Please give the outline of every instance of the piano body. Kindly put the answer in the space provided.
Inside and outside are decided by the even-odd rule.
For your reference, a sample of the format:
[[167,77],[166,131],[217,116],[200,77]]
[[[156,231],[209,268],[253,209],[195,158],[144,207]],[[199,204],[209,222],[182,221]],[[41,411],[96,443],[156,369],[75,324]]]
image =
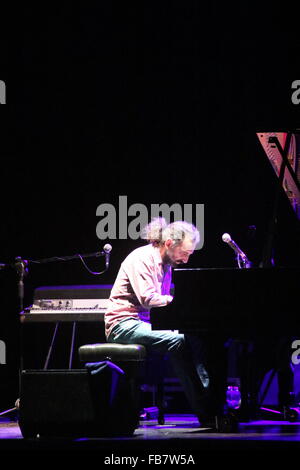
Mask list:
[[[279,406],[283,405],[284,413],[293,420],[299,415],[295,412],[293,374],[291,366],[292,348],[292,340],[300,336],[299,307],[298,303],[299,275],[299,268],[258,268],[240,269],[214,268],[200,269],[174,269],[173,275],[174,289],[174,299],[168,306],[152,308],[150,313],[152,328],[158,330],[178,330],[182,333],[200,336],[204,342],[206,353],[205,367],[209,373],[213,396],[218,397],[219,403],[224,403],[230,361],[227,346],[236,342],[234,352],[236,368],[232,377],[237,377],[241,384],[242,404],[240,412],[247,419],[256,417],[263,404],[269,385],[262,392],[262,384],[266,373],[273,368],[272,377],[278,372],[279,393],[278,398]],[[274,358],[279,358],[279,362],[274,363]]]
[[206,332],[211,331],[216,333],[239,337],[249,337],[265,335],[279,335],[283,334],[300,335],[299,305],[297,309],[300,268],[279,268],[252,268],[248,269],[220,268],[173,269],[173,279],[175,295],[173,300],[168,306],[152,308],[150,314],[153,329],[173,329],[185,332]]

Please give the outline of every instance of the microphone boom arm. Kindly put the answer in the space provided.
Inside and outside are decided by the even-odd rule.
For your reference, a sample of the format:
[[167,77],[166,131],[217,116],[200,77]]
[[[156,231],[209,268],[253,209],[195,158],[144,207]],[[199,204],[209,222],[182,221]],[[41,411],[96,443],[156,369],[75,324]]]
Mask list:
[[[109,267],[109,264],[107,259],[108,253],[107,249],[105,250],[106,245],[105,244],[104,251],[85,254],[78,254],[67,256],[58,256],[36,260],[26,260],[27,265],[31,263],[32,264],[42,264],[61,261],[68,261],[76,259],[78,259],[78,257],[84,266],[88,271],[89,272],[94,275],[100,275],[107,271]],[[99,272],[92,271],[86,264],[84,260],[84,258],[100,257],[102,256],[106,256],[105,268],[103,271]],[[110,247],[109,251],[110,253],[111,248],[110,244],[109,246]]]
[[52,262],[63,261],[67,261],[79,258],[87,258],[105,256],[106,253],[103,251],[99,252],[97,252],[86,254],[77,254],[69,256],[61,256],[59,257],[57,256],[49,258],[46,258],[38,260],[28,260],[27,259],[28,263],[38,264],[42,264]]

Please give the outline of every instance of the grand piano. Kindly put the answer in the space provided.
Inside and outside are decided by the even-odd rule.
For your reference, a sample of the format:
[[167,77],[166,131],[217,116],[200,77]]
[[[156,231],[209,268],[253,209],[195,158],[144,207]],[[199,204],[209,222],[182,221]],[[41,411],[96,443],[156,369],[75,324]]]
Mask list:
[[[273,355],[279,358],[274,370],[279,372],[278,378],[282,399],[290,410],[293,380],[290,364],[293,351],[292,346],[292,338],[300,338],[299,293],[300,268],[297,262],[291,267],[273,265],[272,254],[278,212],[279,196],[282,191],[287,197],[299,222],[300,216],[300,134],[289,133],[259,132],[257,136],[278,179],[278,188],[274,198],[274,205],[270,220],[268,233],[263,252],[263,259],[258,267],[242,266],[238,263],[238,268],[211,268],[173,269],[174,300],[166,307],[152,308],[150,313],[152,328],[158,330],[178,330],[183,333],[201,335],[209,338],[208,344],[212,351],[211,363],[218,362],[218,354],[225,354],[219,343],[233,338],[248,342],[252,347],[246,346],[246,353],[243,358],[244,362],[240,371],[242,378],[242,394],[245,403],[251,394],[258,405],[258,389],[268,366],[270,348]],[[212,367],[214,376],[224,375],[224,370]],[[252,359],[246,354],[252,350]],[[297,258],[299,259],[300,241],[299,242]],[[226,385],[219,382],[218,387]]]

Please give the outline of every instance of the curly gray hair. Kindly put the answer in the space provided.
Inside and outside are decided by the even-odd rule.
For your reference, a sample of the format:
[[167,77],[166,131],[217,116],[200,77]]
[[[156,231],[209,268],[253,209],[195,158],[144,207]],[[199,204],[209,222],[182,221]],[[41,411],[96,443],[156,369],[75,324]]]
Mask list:
[[179,244],[183,242],[183,240],[188,239],[192,241],[196,245],[200,240],[200,235],[198,229],[192,224],[185,221],[176,221],[172,223],[168,224],[165,219],[161,217],[157,217],[152,220],[142,231],[141,238],[146,240],[150,243],[156,245],[163,244],[167,239],[171,239],[176,243],[174,244]]

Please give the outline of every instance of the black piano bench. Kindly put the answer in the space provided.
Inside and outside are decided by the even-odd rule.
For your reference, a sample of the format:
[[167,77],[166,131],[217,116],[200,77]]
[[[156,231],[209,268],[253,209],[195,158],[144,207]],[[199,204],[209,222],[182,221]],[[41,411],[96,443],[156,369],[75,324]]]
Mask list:
[[[147,359],[147,353],[146,349],[143,345],[137,344],[104,343],[103,343],[97,343],[93,344],[88,344],[80,346],[78,351],[79,353],[79,359],[81,363],[95,363],[103,361],[109,361],[115,364],[121,368],[137,386],[139,379],[141,362],[142,363]],[[158,401],[157,405],[158,411],[158,415],[157,419],[159,424],[164,424],[165,420],[164,418],[163,399],[163,387],[160,382],[157,386],[157,391]]]

